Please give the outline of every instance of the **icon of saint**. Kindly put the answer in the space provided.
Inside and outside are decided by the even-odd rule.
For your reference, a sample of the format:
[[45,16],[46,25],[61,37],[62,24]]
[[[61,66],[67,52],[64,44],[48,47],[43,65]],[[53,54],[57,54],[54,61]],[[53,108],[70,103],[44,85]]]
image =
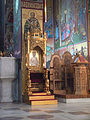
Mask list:
[[35,18],[35,14],[36,13],[32,12],[31,11],[30,16],[26,21],[24,27],[24,35],[26,32],[26,35],[29,30],[30,34],[36,33],[40,33],[41,31],[40,25],[38,20],[39,19]]
[[34,50],[32,53],[32,57],[31,57],[29,62],[31,66],[35,66],[39,65],[39,62],[37,58],[36,53]]

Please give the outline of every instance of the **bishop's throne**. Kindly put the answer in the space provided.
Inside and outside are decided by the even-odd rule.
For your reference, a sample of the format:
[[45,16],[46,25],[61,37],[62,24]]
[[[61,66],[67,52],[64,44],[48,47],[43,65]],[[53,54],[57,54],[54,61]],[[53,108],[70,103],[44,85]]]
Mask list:
[[30,32],[27,32],[27,35],[25,37],[25,45],[26,63],[27,74],[26,77],[27,75],[25,82],[24,99],[24,101],[33,105],[37,105],[41,104],[39,105],[48,104],[57,104],[57,100],[54,99],[54,95],[51,95],[49,88],[48,69],[47,71],[46,66],[46,39],[47,41],[46,36],[46,34],[43,35],[43,33],[38,33],[30,34]]

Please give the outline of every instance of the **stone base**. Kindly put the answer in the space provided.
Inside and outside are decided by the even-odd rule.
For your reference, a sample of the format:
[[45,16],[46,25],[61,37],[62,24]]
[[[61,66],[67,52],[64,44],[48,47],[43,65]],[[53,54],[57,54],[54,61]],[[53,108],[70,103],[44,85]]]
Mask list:
[[13,101],[12,96],[12,81],[16,79],[17,75],[17,67],[16,58],[12,57],[0,57],[0,88],[1,86],[0,91],[0,102],[12,102]]
[[57,98],[59,102],[66,103],[85,103],[89,102],[90,104],[90,94],[86,95],[78,95],[71,94],[67,95],[56,95],[56,99]]
[[82,98],[74,99],[76,98],[72,99],[59,98],[58,101],[64,103],[85,103],[89,102],[90,104],[90,98]]
[[1,102],[13,102],[12,95],[12,81],[15,79],[10,79],[12,78],[8,79],[1,79],[2,81],[2,89],[1,98]]
[[1,99],[1,103],[12,103],[13,101],[13,99],[11,98],[3,98],[5,99]]

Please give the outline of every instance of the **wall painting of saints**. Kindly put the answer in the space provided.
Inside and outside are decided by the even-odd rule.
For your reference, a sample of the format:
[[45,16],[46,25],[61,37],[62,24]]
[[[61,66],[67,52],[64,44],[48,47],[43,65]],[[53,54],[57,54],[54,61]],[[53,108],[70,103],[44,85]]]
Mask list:
[[27,35],[28,30],[32,36],[34,33],[41,33],[42,30],[43,32],[43,10],[29,9],[24,9],[23,7],[22,12],[22,39],[24,39],[24,35],[26,34]]

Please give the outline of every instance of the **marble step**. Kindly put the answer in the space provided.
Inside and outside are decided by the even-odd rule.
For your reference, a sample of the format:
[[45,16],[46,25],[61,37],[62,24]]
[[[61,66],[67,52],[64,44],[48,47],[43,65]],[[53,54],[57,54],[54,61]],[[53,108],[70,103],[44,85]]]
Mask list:
[[50,104],[54,105],[58,103],[57,100],[51,100],[53,99],[49,100],[34,100],[30,101],[31,103],[31,105],[52,105]]
[[36,95],[32,96],[34,95],[30,96],[29,95],[29,100],[44,100],[42,99],[46,100],[55,99],[54,96],[55,95],[45,95],[39,96],[41,95],[34,96]]

